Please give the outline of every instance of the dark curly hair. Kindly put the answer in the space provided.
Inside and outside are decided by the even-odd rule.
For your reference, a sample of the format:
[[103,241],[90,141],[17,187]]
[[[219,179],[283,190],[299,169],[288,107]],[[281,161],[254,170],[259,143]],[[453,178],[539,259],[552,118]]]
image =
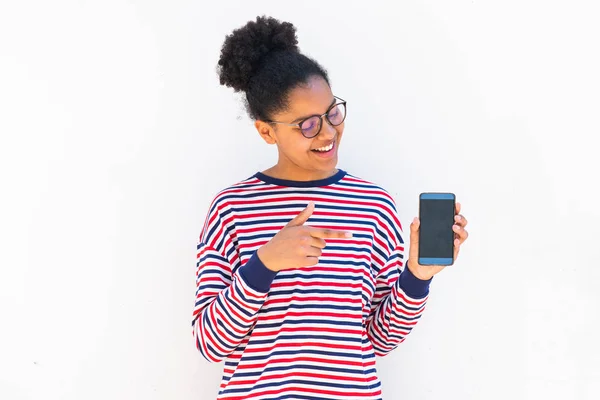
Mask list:
[[297,44],[296,29],[290,22],[281,22],[273,17],[260,16],[254,21],[250,21],[244,26],[235,30],[227,36],[222,47],[221,54],[218,64],[218,71],[221,84],[232,88],[237,92],[245,92],[248,112],[251,118],[257,120],[269,120],[273,113],[284,110],[288,107],[288,95],[290,90],[306,82],[313,76],[321,76],[329,85],[329,80],[326,70],[315,61],[300,53]]

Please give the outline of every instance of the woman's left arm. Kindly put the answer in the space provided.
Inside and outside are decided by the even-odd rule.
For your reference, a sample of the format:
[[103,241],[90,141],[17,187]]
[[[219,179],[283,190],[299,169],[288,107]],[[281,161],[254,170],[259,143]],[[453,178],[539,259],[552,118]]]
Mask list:
[[[376,355],[383,356],[390,352],[403,342],[420,318],[425,308],[429,293],[429,286],[433,276],[442,270],[445,266],[423,266],[418,264],[418,243],[419,221],[416,217],[410,227],[410,245],[408,262],[404,266],[404,247],[401,236],[397,238],[395,247],[390,253],[381,268],[377,268],[376,289],[371,304],[371,310],[366,327],[368,336],[373,346]],[[454,259],[456,260],[461,244],[468,238],[468,233],[465,229],[468,221],[460,214],[461,204],[457,203],[454,229],[455,235],[455,248]]]

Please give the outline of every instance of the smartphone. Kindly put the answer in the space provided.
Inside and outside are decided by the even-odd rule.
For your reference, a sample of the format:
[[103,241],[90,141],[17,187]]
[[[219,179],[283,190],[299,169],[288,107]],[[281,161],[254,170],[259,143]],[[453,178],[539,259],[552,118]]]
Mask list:
[[421,193],[419,197],[419,217],[420,221],[419,236],[419,254],[418,263],[422,265],[441,265],[448,266],[453,264],[454,260],[454,232],[452,228],[454,224],[454,218],[456,214],[455,201],[455,195],[452,193]]

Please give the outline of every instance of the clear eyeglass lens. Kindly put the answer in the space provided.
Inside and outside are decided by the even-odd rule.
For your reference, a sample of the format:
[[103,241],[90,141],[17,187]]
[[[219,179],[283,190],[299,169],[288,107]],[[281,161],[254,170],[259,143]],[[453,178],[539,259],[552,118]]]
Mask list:
[[322,120],[318,117],[312,117],[302,122],[301,127],[302,133],[306,136],[312,136],[316,135],[320,127],[321,121]]
[[345,106],[342,102],[331,109],[327,115],[327,117],[330,123],[335,126],[339,125],[344,121],[345,117]]

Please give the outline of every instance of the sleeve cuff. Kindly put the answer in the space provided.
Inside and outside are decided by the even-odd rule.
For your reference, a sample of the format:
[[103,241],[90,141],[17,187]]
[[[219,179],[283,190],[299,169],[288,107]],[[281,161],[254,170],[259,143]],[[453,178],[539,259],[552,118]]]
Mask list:
[[399,286],[406,294],[412,298],[417,299],[421,299],[426,297],[429,293],[429,287],[433,277],[428,280],[422,280],[414,276],[408,267],[408,265],[406,265],[399,277]]
[[255,252],[251,257],[246,264],[239,268],[239,275],[249,287],[258,292],[265,293],[269,291],[271,284],[277,273],[277,272],[271,270],[266,267]]

